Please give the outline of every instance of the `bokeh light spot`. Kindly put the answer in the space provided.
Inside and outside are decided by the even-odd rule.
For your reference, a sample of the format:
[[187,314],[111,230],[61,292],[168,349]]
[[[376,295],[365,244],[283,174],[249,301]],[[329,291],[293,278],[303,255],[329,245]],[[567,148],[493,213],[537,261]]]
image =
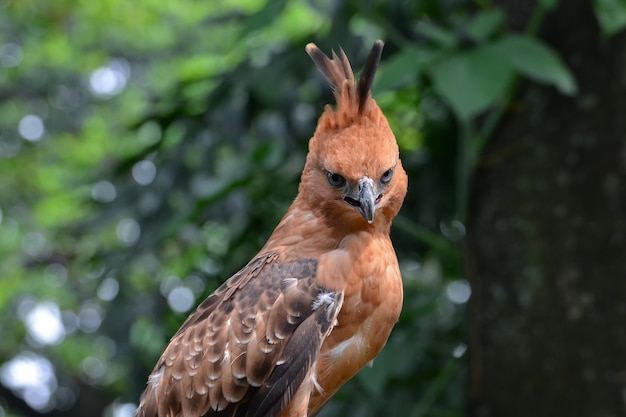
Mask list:
[[105,99],[110,98],[120,93],[125,89],[130,73],[130,65],[125,59],[114,59],[109,62],[107,66],[99,68],[92,72],[89,79],[89,86],[92,93],[97,97]]
[[199,275],[195,274],[191,274],[184,279],[185,286],[192,290],[193,293],[198,296],[204,292],[205,288],[205,283],[203,279]]
[[116,189],[114,185],[108,181],[105,180],[97,182],[92,188],[91,193],[92,198],[96,201],[101,203],[105,203],[112,202],[116,197]]
[[24,322],[27,328],[29,334],[38,344],[46,345],[57,344],[62,341],[65,336],[65,329],[62,322],[59,308],[55,303],[49,302],[43,302],[36,305],[25,315]]
[[220,264],[215,260],[211,258],[207,258],[203,264],[201,266],[203,271],[208,274],[211,275],[216,275],[222,271],[222,268]]
[[189,311],[193,306],[195,302],[195,297],[191,289],[182,286],[172,289],[174,290],[170,291],[167,298],[168,304],[172,310],[176,312],[183,313]]
[[456,241],[460,240],[464,237],[466,233],[466,229],[464,224],[458,220],[451,220],[450,222],[440,221],[440,230],[443,235],[452,241]]
[[18,131],[21,136],[25,139],[29,141],[34,142],[41,140],[43,138],[45,131],[43,120],[37,115],[30,114],[25,116],[19,121],[18,126]]
[[131,218],[126,218],[119,221],[117,225],[116,230],[117,236],[120,241],[126,245],[130,246],[136,243],[140,236],[141,231],[139,225],[137,221]]
[[460,279],[451,282],[447,285],[446,290],[446,295],[449,300],[456,304],[462,304],[466,303],[469,299],[471,295],[471,288],[468,281],[464,279]]
[[452,356],[456,358],[460,358],[464,355],[467,350],[468,346],[464,343],[460,343],[453,349],[452,354]]
[[134,179],[138,184],[143,185],[147,185],[151,183],[154,179],[156,175],[157,170],[155,164],[151,161],[147,160],[143,160],[138,162],[133,166],[132,171],[132,175]]
[[117,295],[119,291],[119,285],[118,281],[114,278],[109,277],[103,280],[97,289],[97,293],[98,297],[104,301],[112,301]]
[[22,239],[22,248],[25,253],[30,256],[36,257],[42,254],[45,250],[47,246],[47,241],[43,234],[36,232],[28,232]]
[[50,362],[44,357],[29,352],[25,352],[4,363],[0,369],[0,381],[17,395],[24,399],[31,408],[41,411],[46,410],[50,402],[51,398],[57,387],[57,383],[53,368]]
[[99,358],[92,356],[87,356],[81,363],[81,369],[87,381],[91,383],[96,382],[102,379],[105,375],[107,371],[107,365],[105,361]]
[[19,65],[22,61],[23,55],[22,47],[18,44],[9,42],[4,44],[0,46],[0,66],[7,67],[15,67]]
[[174,275],[170,275],[162,279],[160,283],[160,291],[163,296],[167,297],[171,291],[175,288],[182,286],[182,281],[179,277]]
[[78,315],[78,326],[83,332],[90,333],[97,331],[100,326],[103,319],[103,313],[100,308],[96,305],[92,303],[85,303],[80,309]]
[[70,310],[64,310],[61,314],[61,318],[67,335],[75,334],[79,327],[79,321],[78,317],[76,313]]
[[26,317],[30,312],[37,304],[37,300],[31,296],[25,296],[18,302],[17,309],[18,316],[25,322]]
[[133,417],[136,409],[138,405],[131,403],[119,403],[115,402],[108,407],[106,415],[112,417]]
[[99,352],[100,356],[106,359],[111,359],[115,354],[117,350],[117,346],[116,342],[112,338],[105,336],[98,336],[93,342],[93,352]]

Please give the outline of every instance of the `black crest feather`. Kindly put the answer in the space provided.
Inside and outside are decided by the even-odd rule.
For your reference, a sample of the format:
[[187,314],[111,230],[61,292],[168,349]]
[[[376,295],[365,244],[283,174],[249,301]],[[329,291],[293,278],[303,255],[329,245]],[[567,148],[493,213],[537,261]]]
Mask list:
[[[343,82],[347,80],[354,86],[354,75],[349,62],[343,50],[341,48],[338,56],[333,50],[332,55],[332,59],[325,55],[314,43],[308,43],[305,49],[315,64],[318,69],[335,89],[341,88]],[[377,40],[374,44],[368,58],[364,69],[358,83],[356,93],[358,104],[358,112],[361,113],[364,108],[368,98],[380,60],[384,44],[383,40]]]
[[366,101],[370,92],[381,57],[384,44],[382,40],[377,40],[374,44],[369,55],[364,69],[359,80],[358,86],[359,108],[360,113],[363,109]]

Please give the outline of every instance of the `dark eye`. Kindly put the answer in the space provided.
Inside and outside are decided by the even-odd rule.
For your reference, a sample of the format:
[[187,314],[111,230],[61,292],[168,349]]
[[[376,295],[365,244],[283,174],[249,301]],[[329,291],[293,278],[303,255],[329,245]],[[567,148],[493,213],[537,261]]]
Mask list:
[[381,183],[386,184],[388,184],[391,180],[393,176],[393,168],[391,168],[389,169],[383,173],[380,179]]
[[344,186],[346,182],[345,178],[338,174],[329,172],[327,174],[327,178],[330,185],[336,188],[339,188]]

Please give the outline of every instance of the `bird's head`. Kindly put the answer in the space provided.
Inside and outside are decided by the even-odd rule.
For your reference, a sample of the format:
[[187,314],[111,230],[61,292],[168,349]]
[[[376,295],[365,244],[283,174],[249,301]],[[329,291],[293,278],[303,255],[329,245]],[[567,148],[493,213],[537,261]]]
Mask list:
[[313,137],[309,143],[309,149],[300,187],[299,198],[303,198],[312,209],[320,210],[325,217],[359,227],[375,224],[388,226],[400,209],[407,190],[407,176],[400,161],[398,145],[385,117],[371,96],[370,90],[380,58],[383,45],[382,41],[377,41],[371,51],[365,67],[357,85],[348,60],[343,52],[338,56],[333,52],[331,60],[313,44],[308,44],[306,50],[333,87],[337,103],[336,109],[326,105]]

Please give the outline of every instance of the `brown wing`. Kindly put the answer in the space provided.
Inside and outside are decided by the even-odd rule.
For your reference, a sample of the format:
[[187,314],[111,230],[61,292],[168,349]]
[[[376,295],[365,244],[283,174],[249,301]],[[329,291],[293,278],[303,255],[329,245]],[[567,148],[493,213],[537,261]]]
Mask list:
[[142,417],[276,416],[289,402],[312,364],[324,339],[332,328],[343,301],[343,293],[330,291],[316,284],[317,261],[311,259],[280,263],[276,254],[268,253],[259,256],[227,281],[199,306],[172,339],[154,368],[136,415]]

